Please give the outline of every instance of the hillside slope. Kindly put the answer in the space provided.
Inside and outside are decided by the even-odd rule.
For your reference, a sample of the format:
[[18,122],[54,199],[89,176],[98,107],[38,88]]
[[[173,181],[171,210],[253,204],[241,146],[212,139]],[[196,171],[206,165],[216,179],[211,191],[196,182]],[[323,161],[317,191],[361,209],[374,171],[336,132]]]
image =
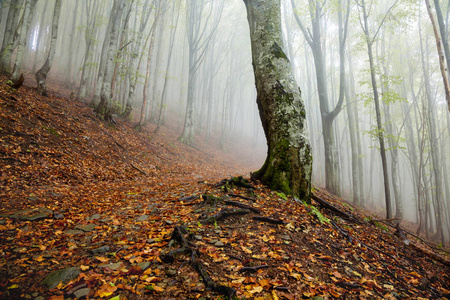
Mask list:
[[151,128],[137,133],[130,123],[120,119],[113,125],[98,120],[86,104],[75,102],[55,92],[48,98],[37,96],[34,89],[24,87],[17,91],[11,91],[0,77],[0,200],[0,299],[73,299],[86,297],[90,299],[205,299],[235,296],[240,299],[306,299],[314,297],[352,299],[402,298],[406,299],[441,298],[449,297],[450,284],[448,259],[427,245],[368,217],[361,212],[324,191],[316,190],[313,206],[303,204],[255,183],[229,179],[231,175],[244,175],[260,166],[250,146],[243,152],[231,147],[228,154],[198,141],[195,148],[176,142],[177,131],[165,126],[158,135],[151,134]]

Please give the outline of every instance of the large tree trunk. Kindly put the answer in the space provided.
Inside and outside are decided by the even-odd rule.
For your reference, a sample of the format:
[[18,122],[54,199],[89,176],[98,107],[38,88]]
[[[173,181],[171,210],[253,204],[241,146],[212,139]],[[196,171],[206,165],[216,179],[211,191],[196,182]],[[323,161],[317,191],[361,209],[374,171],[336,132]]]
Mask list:
[[52,25],[52,36],[51,38],[50,47],[46,61],[42,67],[35,75],[38,87],[38,93],[44,96],[47,96],[46,79],[48,73],[51,67],[52,62],[55,54],[56,47],[56,43],[58,32],[58,26],[62,0],[56,0],[54,9]]
[[257,93],[257,102],[268,145],[268,155],[262,168],[253,174],[253,178],[259,179],[270,187],[298,197],[310,202],[311,186],[312,158],[310,144],[307,136],[306,115],[304,104],[301,98],[301,92],[294,78],[290,62],[283,50],[281,23],[280,0],[271,1],[263,0],[244,0],[247,10],[251,38],[253,63]]

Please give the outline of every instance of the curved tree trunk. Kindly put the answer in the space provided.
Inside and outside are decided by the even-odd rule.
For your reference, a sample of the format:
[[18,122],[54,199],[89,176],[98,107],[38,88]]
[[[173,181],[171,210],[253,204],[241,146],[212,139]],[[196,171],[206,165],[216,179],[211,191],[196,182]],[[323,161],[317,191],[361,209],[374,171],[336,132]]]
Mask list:
[[307,136],[306,115],[304,104],[301,98],[301,92],[294,78],[291,64],[283,50],[281,23],[280,0],[271,1],[261,0],[244,0],[247,10],[251,38],[253,63],[257,93],[257,102],[268,145],[268,154],[262,169],[252,174],[253,178],[259,179],[270,187],[298,197],[303,200],[310,201],[311,187],[312,158],[309,140]]
[[61,7],[62,0],[56,0],[54,9],[52,25],[52,36],[51,38],[50,47],[46,61],[42,67],[38,71],[35,75],[38,87],[38,93],[44,96],[47,96],[46,81],[47,73],[49,72],[55,53],[56,47],[56,43],[58,31],[58,26]]

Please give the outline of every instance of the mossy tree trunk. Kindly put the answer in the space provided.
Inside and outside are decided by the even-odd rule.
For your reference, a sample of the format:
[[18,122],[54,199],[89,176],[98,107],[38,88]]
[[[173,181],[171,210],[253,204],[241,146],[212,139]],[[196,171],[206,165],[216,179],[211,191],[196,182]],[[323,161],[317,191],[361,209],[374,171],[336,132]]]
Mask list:
[[280,0],[244,0],[247,10],[251,38],[253,63],[257,93],[257,102],[268,145],[268,154],[263,167],[252,175],[254,179],[259,179],[273,189],[280,190],[286,194],[294,195],[306,201],[310,201],[311,187],[312,157],[307,131],[305,107],[301,97],[301,92],[294,78],[291,64],[283,50],[281,23]]

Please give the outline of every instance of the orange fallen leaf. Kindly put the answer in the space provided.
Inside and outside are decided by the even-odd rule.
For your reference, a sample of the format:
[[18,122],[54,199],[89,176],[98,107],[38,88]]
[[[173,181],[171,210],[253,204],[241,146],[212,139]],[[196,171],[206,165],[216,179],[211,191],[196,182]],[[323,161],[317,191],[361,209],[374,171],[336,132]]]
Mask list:
[[102,298],[105,297],[109,296],[114,293],[117,289],[117,287],[107,283],[104,283],[97,292],[97,295]]

